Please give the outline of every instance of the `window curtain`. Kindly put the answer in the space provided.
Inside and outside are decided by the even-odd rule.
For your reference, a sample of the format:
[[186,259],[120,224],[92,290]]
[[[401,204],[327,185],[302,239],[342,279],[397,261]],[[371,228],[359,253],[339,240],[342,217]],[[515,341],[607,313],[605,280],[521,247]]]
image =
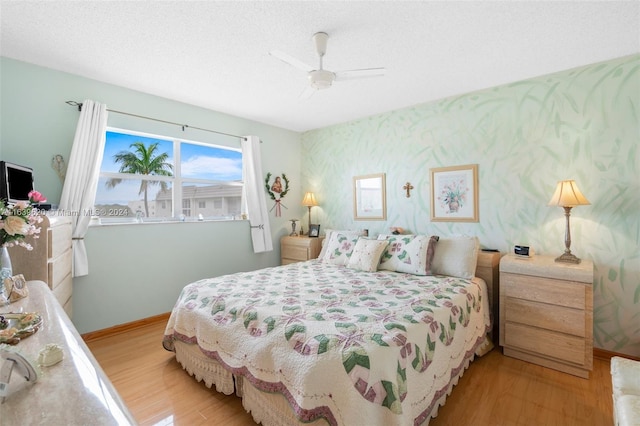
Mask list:
[[254,136],[247,136],[241,142],[243,158],[243,178],[244,182],[243,189],[245,196],[248,216],[251,228],[251,235],[254,251],[256,253],[271,251],[273,250],[273,244],[271,234],[265,194],[263,187],[263,177],[261,159],[260,142],[258,137]]
[[89,224],[94,206],[98,183],[100,166],[102,161],[106,139],[106,129],[108,113],[105,105],[89,100],[83,101],[68,165],[67,173],[63,187],[59,208],[64,212],[72,216],[73,230],[73,240],[72,244],[73,254],[73,277],[88,275],[88,260],[84,240]]

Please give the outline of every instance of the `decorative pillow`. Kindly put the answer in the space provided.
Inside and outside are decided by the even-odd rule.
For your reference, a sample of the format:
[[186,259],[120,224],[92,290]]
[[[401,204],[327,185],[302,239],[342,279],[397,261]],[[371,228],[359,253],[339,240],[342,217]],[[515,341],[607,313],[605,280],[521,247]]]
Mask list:
[[433,274],[445,275],[467,279],[472,279],[475,275],[479,246],[479,241],[477,237],[453,237],[451,238],[440,238],[437,244],[432,263],[432,270]]
[[319,256],[322,262],[340,265],[347,265],[359,237],[357,234],[344,234],[339,231],[333,231],[328,238],[328,241],[323,248],[324,253]]
[[388,245],[382,256],[379,269],[389,270],[417,275],[432,275],[431,270],[431,263],[435,249],[435,245],[438,240],[438,236],[412,235],[379,235],[378,240],[384,240],[388,241]]
[[320,252],[318,256],[319,259],[323,259],[326,253],[328,245],[331,239],[332,233],[339,233],[349,237],[355,236],[356,238],[364,234],[360,231],[340,230],[326,229],[325,232],[325,237],[322,242],[322,247]]
[[367,272],[373,272],[377,271],[381,256],[388,245],[388,241],[372,240],[360,238],[357,242],[349,260],[347,266],[350,268]]

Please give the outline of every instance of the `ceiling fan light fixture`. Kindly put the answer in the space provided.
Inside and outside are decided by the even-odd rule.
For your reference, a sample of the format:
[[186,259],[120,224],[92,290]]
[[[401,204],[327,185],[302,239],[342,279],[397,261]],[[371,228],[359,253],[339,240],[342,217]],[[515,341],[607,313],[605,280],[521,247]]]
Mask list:
[[312,87],[319,90],[330,88],[335,78],[335,74],[333,72],[325,70],[317,70],[309,72],[308,77],[310,81]]

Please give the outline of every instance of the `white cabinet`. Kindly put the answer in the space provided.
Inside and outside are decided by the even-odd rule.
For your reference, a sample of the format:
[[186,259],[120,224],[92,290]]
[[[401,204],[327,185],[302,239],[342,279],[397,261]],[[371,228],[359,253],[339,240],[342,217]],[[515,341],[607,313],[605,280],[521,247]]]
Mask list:
[[46,282],[69,317],[72,317],[72,252],[71,248],[72,240],[72,231],[71,216],[55,216],[43,216],[39,238],[35,239],[31,236],[25,240],[33,246],[33,250],[29,251],[22,247],[13,247],[9,249],[14,275],[21,274],[29,281],[38,280]]

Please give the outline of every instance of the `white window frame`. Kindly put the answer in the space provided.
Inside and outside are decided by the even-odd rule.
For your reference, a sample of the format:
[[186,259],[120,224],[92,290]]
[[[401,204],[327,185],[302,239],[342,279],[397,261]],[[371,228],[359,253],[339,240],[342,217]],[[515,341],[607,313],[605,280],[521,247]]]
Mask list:
[[[183,178],[181,171],[181,144],[185,143],[238,152],[242,154],[241,148],[235,148],[227,146],[155,134],[108,126],[105,132],[111,132],[156,139],[172,142],[173,146],[173,177],[159,176],[153,176],[145,177],[144,175],[112,172],[100,172],[99,178],[114,178],[132,180],[141,180],[164,181],[172,184],[171,217],[153,218],[146,218],[141,221],[140,218],[124,218],[120,221],[116,218],[100,218],[101,224],[119,224],[135,222],[168,222],[186,221],[183,204],[182,189],[184,183],[203,184],[219,184],[244,186],[244,176],[240,181],[236,182],[194,178]],[[240,219],[241,215],[234,215],[230,219],[218,218],[207,218],[208,221],[233,220]],[[187,221],[204,221],[196,216],[190,216]],[[243,190],[242,194],[241,205],[245,205]],[[188,209],[193,213],[193,205]],[[163,205],[167,202],[163,200]]]

